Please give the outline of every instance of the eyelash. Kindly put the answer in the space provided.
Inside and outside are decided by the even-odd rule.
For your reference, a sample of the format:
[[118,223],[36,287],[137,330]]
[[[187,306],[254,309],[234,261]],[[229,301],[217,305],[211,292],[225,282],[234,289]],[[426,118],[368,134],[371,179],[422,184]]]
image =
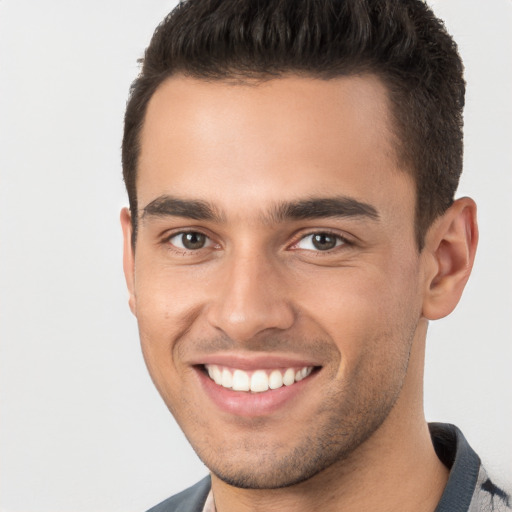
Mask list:
[[[212,238],[205,233],[199,230],[190,229],[171,233],[163,238],[162,243],[171,251],[184,255],[191,253],[198,252],[202,249],[209,248],[212,246],[218,245],[213,242]],[[195,250],[193,249],[188,249],[185,247],[178,247],[170,241],[177,237],[186,235],[188,234],[192,234],[204,236],[206,240],[210,242],[206,247],[202,247]]]
[[[319,230],[311,231],[307,233],[303,233],[299,235],[293,243],[291,248],[297,248],[294,250],[303,250],[309,252],[314,253],[319,256],[331,254],[335,251],[352,246],[353,242],[346,237],[335,232],[328,230]],[[315,236],[322,235],[336,239],[336,245],[329,249],[324,250],[316,249],[302,249],[296,246],[303,241],[309,237]]]
[[[313,253],[317,255],[329,254],[344,247],[349,247],[355,245],[352,241],[337,233],[327,230],[317,230],[306,233],[302,233],[296,236],[294,241],[288,247],[293,250],[301,250]],[[204,249],[213,248],[218,248],[221,246],[215,243],[210,236],[199,230],[189,229],[175,232],[163,238],[162,242],[167,248],[175,253],[185,255],[198,252]],[[306,239],[316,235],[323,235],[328,237],[332,237],[336,239],[336,245],[329,249],[324,250],[318,249],[304,249],[296,246]],[[185,247],[178,247],[170,241],[173,239],[188,234],[194,234],[204,236],[209,243],[205,246],[194,249],[188,249]]]

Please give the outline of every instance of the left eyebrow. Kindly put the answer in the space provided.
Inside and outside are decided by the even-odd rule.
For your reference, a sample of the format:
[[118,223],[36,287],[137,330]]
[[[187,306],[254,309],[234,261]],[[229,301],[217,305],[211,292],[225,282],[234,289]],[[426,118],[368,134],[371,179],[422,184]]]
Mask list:
[[344,196],[338,196],[329,198],[313,198],[291,202],[280,203],[275,206],[268,217],[271,223],[278,223],[287,220],[301,220],[327,218],[331,217],[335,218],[340,217],[344,218],[351,217],[362,217],[375,221],[379,221],[379,213],[375,207],[367,203],[361,202],[353,198]]
[[210,203],[200,200],[183,199],[168,195],[162,195],[152,201],[142,209],[141,219],[148,217],[163,217],[174,216],[187,218],[195,220],[205,220],[217,222],[219,223],[223,221],[223,217]]

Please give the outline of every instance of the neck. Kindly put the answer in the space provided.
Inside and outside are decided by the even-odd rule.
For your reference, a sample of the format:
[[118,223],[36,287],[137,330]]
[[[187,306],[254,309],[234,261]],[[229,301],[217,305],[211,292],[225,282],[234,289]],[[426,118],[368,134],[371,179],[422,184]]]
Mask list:
[[[301,484],[279,489],[240,489],[228,485],[212,474],[212,485],[217,512],[273,511],[288,512],[304,512],[312,510],[354,512],[364,510],[379,510],[383,512],[404,512],[412,510],[419,512],[433,512],[440,499],[448,478],[448,471],[435,454],[423,412],[422,388],[424,352],[424,336],[419,336],[413,345],[407,377],[401,394],[389,416],[374,434],[347,458],[336,463]],[[427,323],[421,326],[425,336]]]

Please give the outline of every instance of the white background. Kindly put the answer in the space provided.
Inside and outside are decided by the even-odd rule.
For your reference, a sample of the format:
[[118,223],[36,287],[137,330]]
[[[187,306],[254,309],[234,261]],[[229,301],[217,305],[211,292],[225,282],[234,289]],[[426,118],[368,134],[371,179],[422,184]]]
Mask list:
[[[175,2],[139,0],[40,1],[0,0],[0,473],[0,509],[5,512],[63,512],[140,511],[192,483],[206,473],[152,387],[139,350],[136,323],[129,312],[121,265],[121,235],[117,213],[127,203],[121,178],[120,153],[123,113],[129,85],[139,69],[136,64],[155,27]],[[457,40],[467,68],[466,148],[464,176],[460,192],[475,197],[480,207],[481,243],[474,273],[458,310],[451,317],[431,325],[427,352],[426,407],[428,420],[449,421],[459,425],[488,466],[503,481],[510,482],[512,471],[512,150],[512,2],[508,0],[438,0],[433,5]]]

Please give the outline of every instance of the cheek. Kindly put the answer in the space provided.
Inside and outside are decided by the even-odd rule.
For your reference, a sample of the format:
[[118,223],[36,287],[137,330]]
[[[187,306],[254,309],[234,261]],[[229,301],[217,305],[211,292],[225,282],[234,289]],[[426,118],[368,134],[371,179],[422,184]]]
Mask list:
[[143,355],[150,374],[156,386],[165,395],[164,382],[172,383],[173,389],[179,384],[176,378],[176,362],[173,356],[174,348],[186,329],[186,319],[192,315],[194,309],[191,303],[188,289],[171,279],[164,273],[154,270],[152,266],[149,271],[143,270],[136,274],[135,293],[136,313]]
[[204,301],[202,294],[202,288],[203,276],[198,273],[194,275],[189,272],[185,275],[178,270],[166,267],[158,263],[141,265],[136,271],[135,290],[135,296],[137,311],[137,318],[140,327],[149,332],[158,340],[167,342],[180,335],[180,331],[186,329],[188,325],[187,320],[196,315]]
[[314,320],[335,343],[342,357],[341,372],[347,371],[347,367],[355,369],[361,360],[384,362],[404,353],[409,347],[411,338],[420,317],[421,305],[417,283],[418,276],[416,263],[412,259],[408,265],[405,261],[399,272],[388,266],[371,266],[337,269],[328,276],[316,276],[314,287],[305,287],[297,289],[296,296],[301,298],[301,306],[309,318]]

